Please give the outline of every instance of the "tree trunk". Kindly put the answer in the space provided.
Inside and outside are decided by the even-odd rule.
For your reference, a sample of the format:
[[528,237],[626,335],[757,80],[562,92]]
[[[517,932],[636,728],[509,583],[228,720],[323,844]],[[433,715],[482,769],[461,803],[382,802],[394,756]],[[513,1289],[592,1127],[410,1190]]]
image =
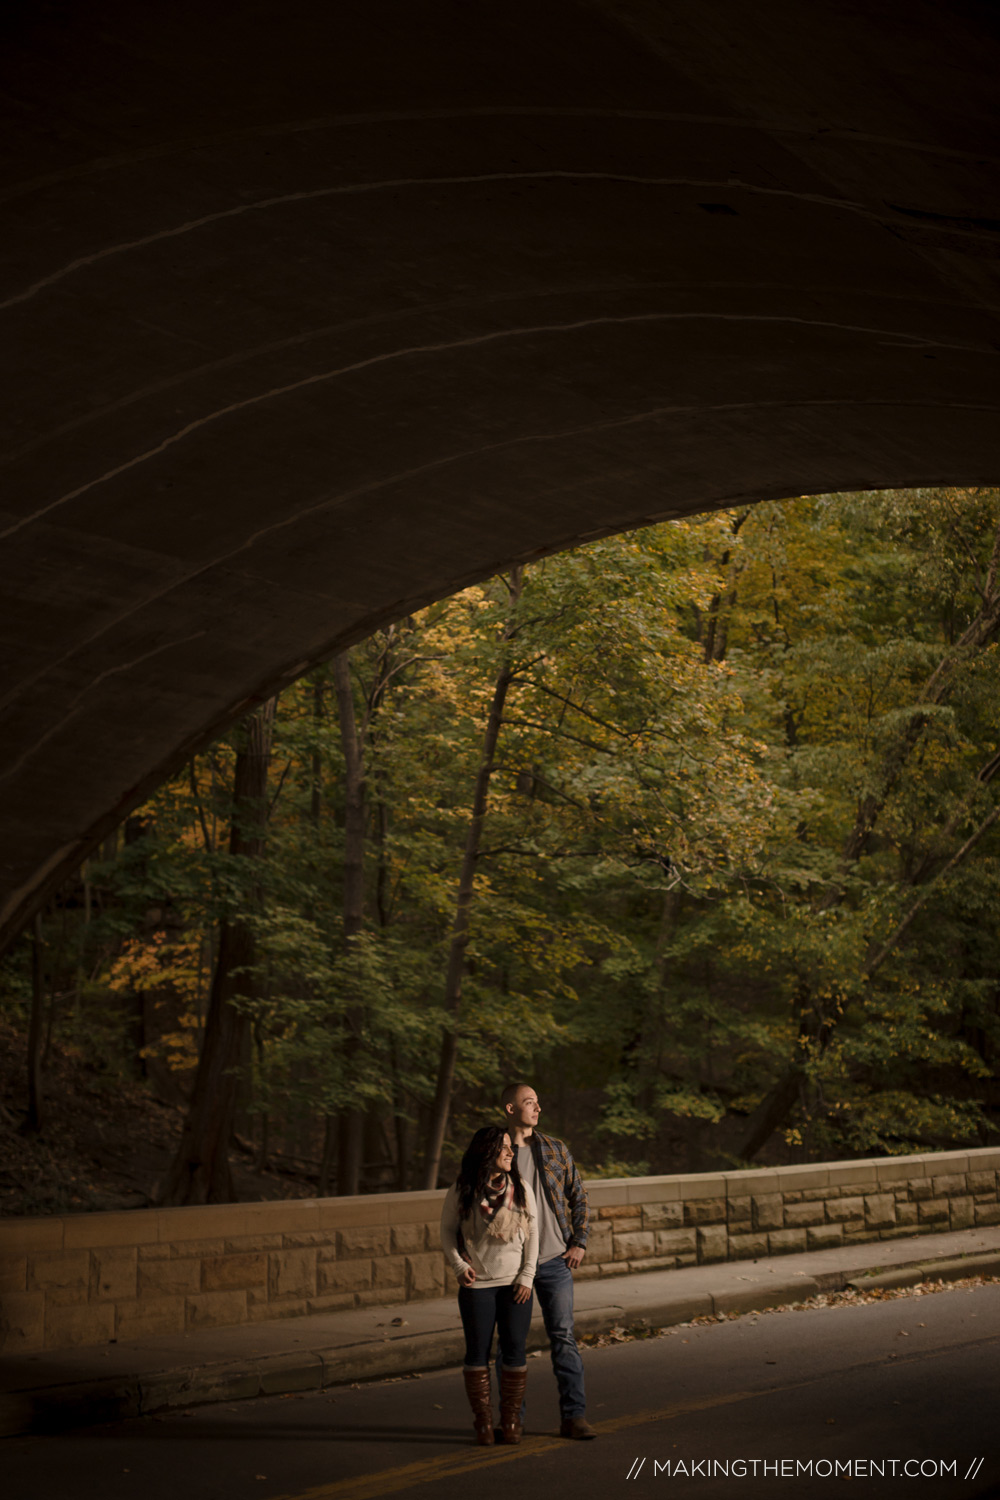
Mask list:
[[[263,1174],[268,1170],[269,1162],[270,1132],[270,1106],[261,1109],[259,1116],[259,1137],[254,1169],[259,1174]],[[264,1037],[259,1021],[254,1023],[252,1033],[254,1052],[257,1060],[258,1078],[264,1078]]]
[[334,1116],[326,1115],[324,1119],[323,1143],[320,1166],[317,1192],[320,1197],[329,1196],[337,1143],[336,1122]]
[[513,612],[522,591],[523,569],[517,566],[512,571],[509,585],[510,613],[501,636],[503,651],[502,665],[496,680],[482,748],[481,761],[475,784],[471,815],[461,867],[446,970],[444,1004],[446,1019],[440,1054],[435,1095],[428,1131],[425,1155],[424,1188],[436,1188],[450,1108],[458,1046],[463,979],[477,864],[487,812],[489,789],[508,691],[514,675],[508,648],[515,633]]
[[53,992],[47,1008],[47,1014],[44,1032],[45,1032],[41,1060],[41,1071],[44,1076],[50,1065],[55,1032],[55,1028],[59,1006],[59,997]]
[[[331,663],[336,694],[345,770],[345,801],[343,927],[346,950],[363,929],[365,837],[366,808],[363,745],[359,736],[350,675],[349,652],[342,652]],[[358,1110],[345,1110],[338,1117],[337,1195],[353,1195],[359,1192],[361,1170],[363,1117]],[[348,1013],[349,1032],[345,1051],[349,1063],[359,1046],[362,1018],[355,1009]]]
[[[323,785],[323,763],[321,750],[317,741],[313,747],[311,755],[310,820],[314,828],[318,828],[321,820]],[[322,680],[318,677],[314,680],[312,709],[314,724],[314,732],[317,736],[324,716],[324,686]]]
[[[732,577],[727,577],[732,559],[732,549],[727,547],[721,556],[719,567],[724,580],[723,592],[712,596],[705,617],[704,639],[702,643],[704,661],[708,664],[724,660],[726,655],[729,620],[734,612],[737,600],[737,584],[742,568],[738,563],[733,566]],[[732,536],[736,537],[751,512],[748,508],[734,518],[731,528]]]
[[357,1110],[344,1110],[337,1116],[337,1196],[354,1196],[359,1194],[363,1156],[364,1114]]
[[409,1191],[410,1124],[401,1111],[401,1106],[397,1102],[394,1115],[395,1146],[397,1163],[396,1190],[402,1192]]
[[787,1119],[800,1098],[807,1076],[801,1068],[791,1068],[785,1072],[751,1117],[751,1127],[741,1153],[744,1160],[752,1160],[774,1133]]
[[343,753],[345,765],[345,848],[343,914],[343,929],[345,938],[348,942],[362,931],[364,911],[365,799],[366,790],[363,760],[363,746],[359,737],[349,670],[349,654],[345,652],[333,658],[331,665],[336,692]]
[[29,1025],[27,1059],[28,1108],[23,1127],[25,1134],[40,1134],[43,1121],[42,1055],[45,997],[42,923],[40,913],[35,914],[32,929],[32,1001]]
[[[137,1079],[147,1078],[149,1070],[143,1051],[147,1044],[146,1023],[147,1008],[145,991],[131,981],[121,997],[124,1024],[123,1031],[127,1046],[130,1077]],[[151,820],[134,815],[126,821],[124,828],[124,844],[133,862],[134,878],[145,885],[148,866],[145,852],[148,848],[147,841],[153,825]],[[155,907],[148,908],[143,921],[143,936],[147,939],[152,936],[160,920],[158,902]],[[165,1098],[172,1094],[171,1081],[163,1085]],[[161,1081],[158,1077],[154,1086],[159,1087]]]
[[[240,1068],[249,1018],[232,1003],[252,993],[255,942],[252,925],[243,916],[227,916],[220,924],[218,949],[209,1000],[203,1044],[180,1145],[160,1197],[160,1203],[174,1205],[231,1202],[235,1197],[228,1152],[236,1110]],[[230,854],[251,862],[259,861],[264,853],[267,809],[267,778],[276,701],[271,700],[245,721],[245,740],[237,755],[234,776],[232,824],[229,845]],[[248,900],[251,907],[260,901],[259,885],[253,878]]]
[[269,1168],[270,1142],[270,1115],[265,1111],[259,1116],[259,1137],[254,1165],[254,1171],[259,1175],[265,1174]]

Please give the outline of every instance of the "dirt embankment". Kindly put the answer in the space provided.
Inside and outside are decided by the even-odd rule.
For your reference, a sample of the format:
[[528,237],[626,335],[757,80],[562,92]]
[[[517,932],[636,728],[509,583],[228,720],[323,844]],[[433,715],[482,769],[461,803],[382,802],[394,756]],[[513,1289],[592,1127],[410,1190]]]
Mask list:
[[[7,1022],[0,1020],[0,1216],[32,1216],[147,1207],[155,1201],[156,1185],[168,1166],[179,1139],[184,1109],[157,1098],[146,1083],[111,1076],[72,1051],[53,1044],[44,1072],[42,1133],[25,1134],[23,1124],[27,1109],[26,1038]],[[306,1172],[272,1170],[262,1173],[254,1172],[249,1151],[234,1150],[233,1162],[239,1197],[248,1201],[313,1196],[317,1188]]]

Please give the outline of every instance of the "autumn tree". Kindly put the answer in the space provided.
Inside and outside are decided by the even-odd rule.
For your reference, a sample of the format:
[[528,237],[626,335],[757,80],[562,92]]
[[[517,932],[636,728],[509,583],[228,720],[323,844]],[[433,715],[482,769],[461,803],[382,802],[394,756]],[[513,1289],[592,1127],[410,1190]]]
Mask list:
[[245,720],[235,765],[229,845],[231,886],[231,905],[221,923],[203,1042],[179,1147],[159,1197],[164,1204],[228,1202],[234,1198],[229,1152],[236,1108],[239,1070],[244,1059],[248,1014],[237,1002],[253,991],[257,953],[252,910],[260,901],[260,878],[256,868],[263,856],[266,839],[268,773],[275,707],[272,699]]

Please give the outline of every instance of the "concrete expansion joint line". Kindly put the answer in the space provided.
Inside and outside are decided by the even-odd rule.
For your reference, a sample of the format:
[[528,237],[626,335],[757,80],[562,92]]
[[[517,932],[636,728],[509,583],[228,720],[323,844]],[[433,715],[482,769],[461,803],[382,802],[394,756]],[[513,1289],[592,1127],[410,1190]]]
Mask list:
[[735,175],[724,178],[691,178],[565,168],[544,168],[530,171],[429,176],[332,185],[273,196],[219,210],[132,240],[117,243],[76,258],[0,302],[0,312],[21,305],[75,273],[101,262],[195,232],[203,228],[252,213],[336,197],[359,196],[417,188],[484,185],[523,182],[589,182],[653,188],[689,188],[699,190],[720,190],[789,200],[859,216],[883,224],[917,218],[932,222],[938,232],[976,238],[988,236],[993,232],[988,223],[971,217],[940,215],[933,211],[886,203],[882,211],[856,200],[749,182]]
[[[80,704],[85,697],[109,678],[127,673],[155,657],[205,636],[208,632],[202,629],[162,643],[133,659],[106,669],[88,683],[71,699],[66,712],[34,743],[25,749],[22,753],[0,776],[0,784],[16,776],[28,761],[55,735],[68,725],[80,712]],[[0,712],[14,694],[10,694],[0,704]]]
[[333,185],[267,197],[213,212],[129,241],[119,242],[75,259],[0,302],[3,311],[32,299],[40,292],[79,271],[100,262],[251,213],[334,197],[367,195],[410,188],[482,185],[496,183],[544,181],[595,181],[647,187],[687,187],[699,189],[727,189],[799,200],[879,217],[863,204],[850,200],[749,183],[733,176],[724,179],[668,177],[566,168],[546,168],[528,171],[446,175],[391,179]]
[[[664,405],[605,421],[540,433],[529,433],[472,449],[456,451],[407,470],[399,471],[309,504],[250,535],[238,546],[170,580],[109,620],[54,660],[46,663],[27,678],[17,683],[0,703],[0,710],[44,677],[153,603],[224,565],[277,532],[304,522],[322,512],[374,493],[379,490],[470,459],[534,443],[557,442],[671,417],[725,413],[857,407],[998,412],[1000,408],[991,403],[833,397],[719,403],[709,406]],[[326,375],[267,393],[196,420],[157,446],[52,502],[0,532],[1,541],[40,520],[90,490],[162,452],[198,428],[218,418],[272,396],[332,377]],[[915,340],[902,348],[920,348],[924,342],[906,334],[893,336]],[[43,736],[43,744],[62,726],[57,725]],[[464,580],[457,580],[448,587],[459,588]]]
[[[34,684],[153,603],[227,563],[275,533],[306,521],[319,513],[386,488],[469,459],[534,443],[557,442],[671,417],[720,413],[855,407],[1000,412],[1000,407],[990,403],[832,397],[720,403],[709,406],[666,405],[595,423],[543,433],[524,434],[503,441],[448,454],[408,470],[396,472],[310,504],[247,537],[239,546],[173,578],[112,618],[61,655],[12,687],[0,704],[0,711]],[[230,407],[194,422],[156,447],[25,517],[0,534],[1,541],[32,524],[96,486],[111,479],[159,453],[207,422],[265,398],[261,397]],[[43,736],[43,744],[62,726],[57,725]],[[447,588],[461,587],[465,580],[452,581]],[[922,347],[920,341],[903,347]]]
[[[0,464],[10,466],[68,435],[114,415],[150,397],[191,384],[200,379],[288,351],[341,335],[446,312],[477,312],[507,303],[554,302],[564,298],[630,296],[660,292],[745,292],[749,290],[809,296],[828,289],[777,282],[658,280],[561,283],[431,302],[317,326],[280,339],[249,347],[135,388],[103,406],[96,407],[53,428],[38,433],[20,446],[0,455]],[[859,286],[851,289],[855,298],[952,308],[969,313],[995,315],[998,305],[964,298],[932,297],[912,291]]]
[[[591,329],[699,321],[745,324],[749,326],[780,325],[832,331],[879,339],[901,349],[927,349],[997,357],[998,349],[989,344],[948,344],[905,330],[840,323],[836,321],[778,314],[699,312],[643,312],[509,328],[438,343],[408,346],[388,351],[263,391],[195,418],[153,446],[44,505],[0,532],[2,541],[103,484],[156,457],[212,423],[267,402],[383,364],[403,359],[451,353],[509,340],[571,334]],[[640,418],[628,417],[561,433],[532,435],[434,460],[420,468],[373,482],[376,488],[462,458],[527,441],[539,441],[617,426]],[[856,402],[849,399],[826,398],[816,401],[787,400],[658,408],[654,414],[727,411],[748,408],[862,404],[907,405],[905,401]],[[301,512],[267,531],[292,523],[310,512]],[[333,502],[323,501],[314,510]]]
[[468,119],[527,118],[565,120],[596,119],[705,126],[759,134],[790,135],[886,147],[946,159],[988,164],[1000,160],[980,152],[930,142],[881,136],[844,127],[825,127],[789,119],[762,119],[743,116],[599,106],[514,105],[504,104],[351,113],[244,127],[207,136],[185,137],[145,148],[104,157],[17,183],[0,193],[0,202],[10,201],[55,186],[189,152],[199,153],[225,144],[333,130]]

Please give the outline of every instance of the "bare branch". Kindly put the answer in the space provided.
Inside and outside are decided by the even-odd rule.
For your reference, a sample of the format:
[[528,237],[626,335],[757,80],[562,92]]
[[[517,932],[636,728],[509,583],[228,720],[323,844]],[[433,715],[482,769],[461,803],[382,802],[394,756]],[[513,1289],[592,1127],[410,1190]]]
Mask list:
[[538,690],[547,696],[565,704],[590,722],[603,728],[617,737],[628,741],[645,732],[645,727],[631,733],[620,728],[588,710],[580,704],[568,698],[542,683],[538,683]]
[[962,530],[960,526],[958,512],[950,497],[945,493],[945,503],[955,518],[955,524],[949,528],[949,535],[957,539],[965,552],[972,566],[974,587],[985,603],[987,596],[987,591],[982,581],[980,563]]
[[292,764],[292,760],[288,760],[282,772],[273,796],[268,806],[267,812],[269,818],[273,811],[283,788],[288,772]]
[[192,794],[194,799],[206,853],[210,854],[214,852],[208,829],[196,776],[195,761],[193,757],[189,762],[189,777]]
[[914,903],[883,946],[866,964],[861,974],[868,979],[888,956],[945,877],[960,864],[965,857],[1000,817],[1000,805],[997,805],[947,863],[935,878],[924,887],[920,896]]

